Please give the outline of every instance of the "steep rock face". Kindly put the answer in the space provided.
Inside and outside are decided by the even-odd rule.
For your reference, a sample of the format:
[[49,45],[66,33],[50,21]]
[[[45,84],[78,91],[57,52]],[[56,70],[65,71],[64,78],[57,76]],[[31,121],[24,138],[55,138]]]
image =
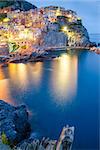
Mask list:
[[77,44],[75,45],[85,46],[89,44],[90,42],[88,33],[85,27],[81,24],[79,25],[73,25],[69,27],[68,31],[69,33],[68,34],[70,38],[70,33],[72,33],[72,35],[70,39],[72,40],[69,40],[69,44],[72,43]]
[[67,44],[67,37],[64,33],[55,31],[51,31],[47,32],[47,33],[44,37],[44,42],[46,46],[59,46],[57,47],[62,46],[66,46]]
[[[78,19],[71,21],[66,17],[62,16],[64,17],[58,17],[58,20],[57,21],[60,26],[60,30],[63,32],[65,32],[65,33],[68,37],[68,45],[70,46],[74,46],[72,45],[76,46],[80,45],[81,46],[85,46],[89,44],[90,44],[89,36],[86,28],[83,26],[82,21],[81,19]],[[66,27],[66,30],[63,31],[63,28]]]
[[67,45],[72,46],[89,46],[91,44],[88,33],[87,29],[83,26],[82,21],[83,20],[75,18],[75,21],[74,19],[70,20],[70,19],[64,16],[59,16],[57,19],[57,21],[53,23],[49,23],[47,26],[47,31],[46,31],[47,33],[45,37],[44,38],[44,43],[48,46],[63,46]]
[[57,23],[50,23],[47,28],[48,31],[54,31],[58,32],[60,28],[59,24]]
[[26,107],[23,105],[22,105],[18,107],[11,106],[11,105],[4,102],[5,101],[0,100],[0,137],[2,137],[2,134],[6,134],[5,135],[7,139],[12,145],[17,143],[29,136],[31,129],[30,130],[30,125],[28,121],[28,114],[26,110]]

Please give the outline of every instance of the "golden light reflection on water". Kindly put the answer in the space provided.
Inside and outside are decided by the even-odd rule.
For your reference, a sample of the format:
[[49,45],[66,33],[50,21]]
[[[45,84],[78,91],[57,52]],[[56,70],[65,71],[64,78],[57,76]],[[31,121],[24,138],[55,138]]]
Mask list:
[[8,71],[9,69],[9,75],[11,79],[16,81],[17,69],[17,65],[15,64],[9,64]]
[[5,100],[3,101],[13,104],[15,103],[11,100],[10,92],[9,81],[9,79],[6,79],[5,74],[2,68],[0,68],[0,99]]
[[[12,95],[11,92],[13,87],[14,88],[18,90],[18,89],[22,90],[18,92],[24,92],[28,89],[28,84],[29,86],[33,85],[33,87],[38,89],[38,88],[40,85],[42,79],[41,78],[42,76],[43,64],[42,62],[38,62],[36,63],[29,64],[25,64],[19,63],[21,64],[15,64],[13,63],[9,64],[8,68],[6,68],[6,72],[5,70],[4,72],[5,68],[0,68],[0,99],[2,99],[9,103],[10,103],[14,104],[14,100],[11,95]],[[7,78],[5,77],[8,76]],[[19,91],[15,91],[17,92]]]
[[13,82],[14,83],[18,85],[19,83],[20,86],[25,88],[26,86],[27,88],[28,82],[28,76],[27,65],[21,63],[19,64],[9,64],[9,75],[11,79]]
[[0,68],[0,80],[1,80],[5,79],[5,75],[2,68]]
[[[28,90],[28,85],[30,89],[31,85],[34,88],[39,89],[40,85],[41,86],[43,79],[42,81],[43,69],[43,62],[36,62],[38,63],[20,64],[9,64],[8,68],[7,68],[5,73],[4,74],[3,70],[4,69],[0,70],[0,99],[6,99],[9,101],[7,102],[13,103],[13,101],[11,101],[11,91],[10,93],[11,88],[15,87],[15,89],[17,89],[16,93],[20,89],[23,93]],[[71,56],[71,55],[64,54],[57,60],[52,61],[52,65],[51,78],[47,80],[50,82],[50,93],[57,101],[55,102],[62,104],[69,100],[67,99],[71,99],[75,96],[77,89],[77,75],[78,63],[78,59],[76,55]],[[9,79],[6,79],[5,77],[7,72]],[[33,91],[34,93],[34,90]]]
[[53,61],[53,69],[54,67],[52,74],[52,86],[53,90],[52,90],[54,98],[55,96],[57,100],[57,103],[63,104],[65,102],[69,99],[70,99],[75,96],[77,89],[77,73],[78,61],[77,56],[73,55],[75,56],[71,56],[69,55],[64,54],[58,59],[59,60]]
[[12,82],[18,86],[20,85],[22,89],[25,88],[23,89],[27,88],[30,83],[33,84],[34,88],[39,87],[40,85],[42,73],[43,67],[43,63],[41,62],[36,62],[38,63],[26,64],[9,64],[9,75],[12,81]]
[[33,64],[31,70],[32,68],[32,79],[34,83],[35,87],[39,87],[41,82],[42,75],[43,71],[43,62],[38,62]]
[[29,75],[28,74],[27,65],[25,64],[18,64],[17,67],[17,75],[19,83],[23,86],[24,86],[24,88],[28,86],[29,80],[28,79]]

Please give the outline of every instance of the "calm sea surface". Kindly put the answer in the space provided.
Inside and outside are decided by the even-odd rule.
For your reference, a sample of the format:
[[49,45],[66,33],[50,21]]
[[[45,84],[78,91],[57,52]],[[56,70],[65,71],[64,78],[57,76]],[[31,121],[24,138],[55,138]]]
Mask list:
[[54,60],[50,61],[41,62],[24,64],[9,64],[9,67],[0,69],[0,99],[2,99],[9,103],[16,105],[22,104],[26,105],[30,115],[30,121],[32,125],[34,133],[38,136],[48,136],[54,139],[58,137],[63,126],[67,124],[75,126],[75,134],[74,149],[85,150],[94,150],[98,149],[99,139],[98,141],[99,133],[99,99],[100,69],[100,56],[94,53],[86,51],[71,51],[69,52],[63,52],[59,53],[60,57]]

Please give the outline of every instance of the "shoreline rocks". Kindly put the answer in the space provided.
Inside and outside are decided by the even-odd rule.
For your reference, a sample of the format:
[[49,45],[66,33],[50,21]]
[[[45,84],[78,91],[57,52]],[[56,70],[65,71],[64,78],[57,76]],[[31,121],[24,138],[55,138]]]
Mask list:
[[100,48],[98,48],[94,46],[90,48],[90,51],[97,53],[95,54],[100,54]]
[[26,138],[30,137],[31,127],[28,121],[28,113],[25,106],[23,105],[17,107],[11,106],[11,105],[4,102],[5,101],[0,100],[0,139],[4,138],[1,136],[4,134],[6,138],[6,140],[11,144],[9,145],[14,145],[18,143]]
[[1,142],[0,143],[0,150],[11,150],[10,146],[6,145]]
[[16,107],[11,105],[7,103],[2,100],[0,100],[0,150],[38,150],[71,150],[74,138],[74,127],[65,126],[62,131],[59,139],[57,140],[53,140],[44,137],[40,139],[35,138],[37,137],[30,136],[31,131],[31,127],[28,121],[28,113],[25,106],[23,105]]

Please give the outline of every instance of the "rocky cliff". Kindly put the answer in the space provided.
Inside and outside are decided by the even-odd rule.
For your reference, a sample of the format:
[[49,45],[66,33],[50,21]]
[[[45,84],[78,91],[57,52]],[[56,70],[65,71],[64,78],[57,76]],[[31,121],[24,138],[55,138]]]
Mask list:
[[66,33],[68,37],[68,44],[70,45],[83,46],[87,46],[90,42],[88,33],[86,29],[82,24],[82,23],[75,22],[77,23],[72,23],[69,25],[65,24],[66,27],[67,25],[67,33]]
[[[49,44],[53,45],[53,46],[58,44],[58,47],[60,43],[62,43],[61,45],[65,44],[71,46],[89,46],[91,43],[89,37],[88,31],[87,30],[84,26],[81,19],[76,16],[76,13],[75,15],[71,14],[69,15],[72,15],[71,18],[69,18],[65,16],[58,16],[56,21],[54,23],[50,22],[48,23],[47,28],[47,34],[44,39],[45,43],[51,45]],[[66,39],[62,37],[65,37],[65,35],[67,40],[64,40]],[[59,40],[57,40],[58,38],[59,35]],[[63,33],[65,34],[62,34]]]
[[28,121],[28,114],[25,106],[23,105],[22,105],[18,107],[11,106],[11,105],[4,102],[5,101],[0,100],[0,139],[5,140],[5,142],[10,143],[10,145],[16,144],[22,140],[29,136],[31,130],[30,125]]
[[89,36],[88,33],[87,29],[83,26],[82,20],[76,16],[74,16],[74,19],[62,16],[59,17],[58,15],[57,21],[60,27],[60,31],[64,32],[68,37],[68,45],[71,46],[88,46],[86,45],[90,44]]
[[[52,140],[48,138],[44,138],[38,139],[34,136],[34,132],[30,134],[30,125],[28,121],[28,113],[25,106],[24,105],[18,106],[20,107],[15,107],[9,104],[4,102],[5,101],[0,100],[0,150],[60,150],[58,149],[64,150],[71,149],[74,137],[74,127],[70,127],[68,126],[64,127],[61,133],[59,140]],[[57,148],[60,147],[62,148]]]
[[66,46],[67,42],[68,42],[67,37],[64,33],[55,31],[51,31],[47,32],[47,33],[44,37],[45,45],[49,47],[54,46],[56,47],[57,45],[57,47]]

